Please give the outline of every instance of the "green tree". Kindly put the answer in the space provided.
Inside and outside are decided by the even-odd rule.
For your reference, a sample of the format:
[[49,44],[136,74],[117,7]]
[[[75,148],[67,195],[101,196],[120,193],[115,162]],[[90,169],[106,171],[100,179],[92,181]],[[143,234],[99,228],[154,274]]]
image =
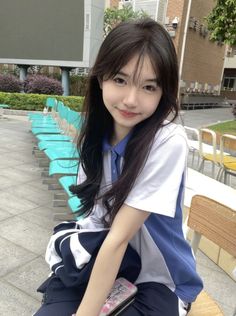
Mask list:
[[236,44],[236,0],[218,0],[216,5],[206,19],[208,24],[208,28],[211,33],[210,38],[214,41],[219,41],[232,46]]
[[143,10],[134,12],[131,4],[123,6],[121,9],[115,8],[108,8],[105,10],[104,17],[104,36],[105,36],[119,23],[127,20],[141,18],[148,17],[148,14],[144,11]]

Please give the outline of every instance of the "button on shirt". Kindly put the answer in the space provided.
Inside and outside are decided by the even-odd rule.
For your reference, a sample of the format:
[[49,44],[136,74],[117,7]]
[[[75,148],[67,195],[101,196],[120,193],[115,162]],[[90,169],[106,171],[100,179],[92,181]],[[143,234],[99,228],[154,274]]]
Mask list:
[[103,152],[111,151],[111,175],[112,183],[114,183],[118,178],[121,173],[121,157],[124,157],[125,149],[128,142],[131,136],[131,132],[117,144],[115,146],[111,146],[108,142],[108,140],[106,136],[103,142]]

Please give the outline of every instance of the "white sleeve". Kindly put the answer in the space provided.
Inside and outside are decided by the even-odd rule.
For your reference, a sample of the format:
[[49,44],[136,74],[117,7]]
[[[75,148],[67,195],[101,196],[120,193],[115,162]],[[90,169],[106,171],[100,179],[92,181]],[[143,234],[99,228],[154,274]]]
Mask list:
[[81,162],[79,165],[77,179],[77,185],[78,185],[85,181],[86,180],[86,176],[84,171],[82,167],[82,166]]
[[142,210],[172,217],[175,217],[176,204],[183,175],[185,171],[188,151],[188,147],[185,135],[177,133],[174,133],[162,142],[161,143],[155,140],[147,160],[141,172],[137,178],[132,189],[124,203],[130,206]]

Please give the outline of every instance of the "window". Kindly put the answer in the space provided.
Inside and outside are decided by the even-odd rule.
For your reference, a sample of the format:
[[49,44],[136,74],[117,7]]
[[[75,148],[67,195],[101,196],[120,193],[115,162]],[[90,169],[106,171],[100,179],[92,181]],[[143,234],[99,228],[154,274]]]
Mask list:
[[226,90],[232,90],[230,91],[236,90],[236,77],[225,77],[223,83],[223,89]]

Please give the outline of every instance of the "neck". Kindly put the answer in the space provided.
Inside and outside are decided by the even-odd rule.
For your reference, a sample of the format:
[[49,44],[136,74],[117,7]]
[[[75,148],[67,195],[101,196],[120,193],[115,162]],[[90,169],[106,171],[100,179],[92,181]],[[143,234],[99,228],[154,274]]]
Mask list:
[[110,141],[112,146],[115,146],[116,145],[123,139],[128,135],[131,130],[130,128],[126,128],[120,129],[122,128],[116,128],[116,126],[114,126],[114,131]]

